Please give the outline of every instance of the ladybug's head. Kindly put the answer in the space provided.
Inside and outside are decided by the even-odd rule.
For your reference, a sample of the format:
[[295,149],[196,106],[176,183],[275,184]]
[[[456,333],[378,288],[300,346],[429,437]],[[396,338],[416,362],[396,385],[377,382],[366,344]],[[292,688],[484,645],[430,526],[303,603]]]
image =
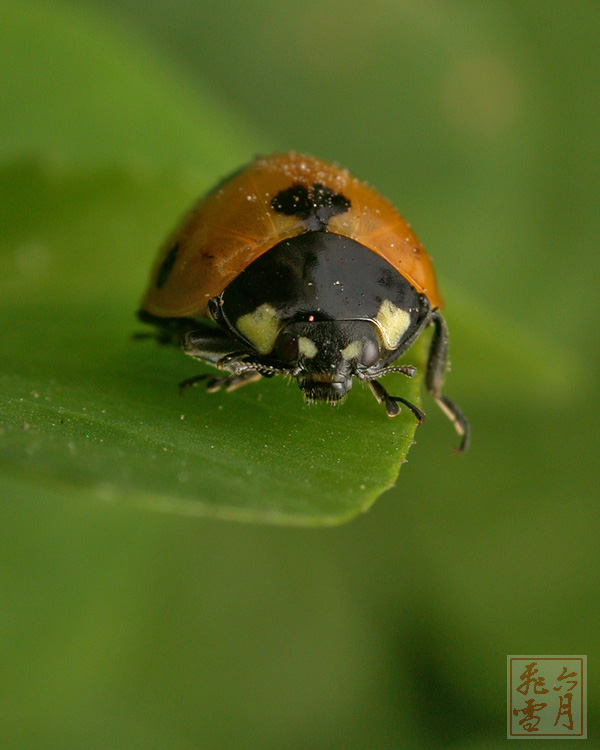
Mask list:
[[343,399],[352,387],[353,378],[375,365],[381,357],[381,344],[377,326],[369,320],[316,320],[316,315],[310,315],[307,319],[287,324],[279,334],[272,354],[281,362],[288,364],[290,371],[296,378],[307,402],[318,401],[338,402]]

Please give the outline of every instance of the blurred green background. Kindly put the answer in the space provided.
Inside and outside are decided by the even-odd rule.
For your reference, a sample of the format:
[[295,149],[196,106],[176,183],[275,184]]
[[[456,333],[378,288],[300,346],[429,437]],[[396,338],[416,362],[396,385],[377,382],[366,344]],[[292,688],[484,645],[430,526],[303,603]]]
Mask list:
[[[132,274],[143,277],[157,242],[154,211],[161,227],[183,210],[195,180],[212,180],[261,151],[299,149],[347,166],[396,202],[434,258],[447,303],[453,367],[448,390],[473,421],[473,446],[464,458],[451,453],[452,431],[432,407],[396,485],[365,515],[339,529],[309,530],[232,524],[146,512],[62,491],[59,483],[39,488],[7,470],[2,477],[0,743],[2,748],[328,748],[497,747],[506,743],[506,654],[588,654],[589,746],[598,744],[599,573],[598,303],[600,198],[600,6],[597,2],[375,0],[368,5],[339,2],[265,3],[136,0],[4,2],[3,106],[0,151],[4,203],[2,227],[24,226],[34,238],[27,201],[39,182],[61,180],[61,190],[42,206],[49,223],[100,200],[94,232],[110,227],[111,183],[87,179],[125,170],[127,186],[152,184],[156,203],[146,207],[148,258],[126,258]],[[16,258],[20,270],[34,280],[45,258],[35,242]],[[1,327],[7,337],[15,323],[16,284],[3,290]],[[13,366],[5,347],[0,356],[6,374]],[[27,344],[35,357],[35,324]],[[211,121],[211,148],[203,149]],[[11,464],[9,440],[3,463]]]

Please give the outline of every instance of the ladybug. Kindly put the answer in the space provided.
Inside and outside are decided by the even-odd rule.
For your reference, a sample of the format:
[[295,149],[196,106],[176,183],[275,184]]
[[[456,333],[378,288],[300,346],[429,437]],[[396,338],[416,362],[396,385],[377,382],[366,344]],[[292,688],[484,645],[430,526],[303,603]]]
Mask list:
[[160,251],[138,317],[159,330],[152,336],[161,342],[182,345],[186,354],[227,372],[215,378],[203,374],[182,382],[182,388],[205,379],[210,392],[223,387],[228,391],[262,378],[284,373],[295,378],[307,401],[340,402],[351,389],[355,378],[366,383],[391,418],[398,415],[402,403],[421,421],[424,415],[419,408],[402,397],[390,395],[378,379],[395,371],[412,378],[417,368],[394,363],[429,325],[434,327],[426,371],[426,387],[462,437],[459,450],[465,450],[469,442],[469,424],[457,406],[441,392],[447,364],[448,331],[440,311],[442,303],[431,260],[405,220],[386,199],[344,169],[305,155],[291,153],[260,157],[218,184],[187,216]]

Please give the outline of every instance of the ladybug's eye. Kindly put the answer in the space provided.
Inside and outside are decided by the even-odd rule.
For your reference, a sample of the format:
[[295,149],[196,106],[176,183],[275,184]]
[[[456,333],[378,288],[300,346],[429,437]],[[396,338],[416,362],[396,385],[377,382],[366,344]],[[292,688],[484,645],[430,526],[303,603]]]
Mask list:
[[299,352],[298,338],[289,332],[284,332],[278,337],[275,349],[275,353],[278,359],[284,362],[289,362],[297,360]]
[[363,343],[361,358],[361,363],[366,367],[372,366],[379,358],[380,354],[378,345],[376,341],[372,339],[368,339]]

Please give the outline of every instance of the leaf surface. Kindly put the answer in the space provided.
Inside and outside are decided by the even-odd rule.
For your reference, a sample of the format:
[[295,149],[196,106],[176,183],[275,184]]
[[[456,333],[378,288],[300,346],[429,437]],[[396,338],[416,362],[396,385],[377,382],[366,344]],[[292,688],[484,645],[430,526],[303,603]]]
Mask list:
[[[150,264],[152,248],[174,205],[185,205],[191,199],[177,178],[162,174],[144,181],[117,170],[57,175],[37,163],[25,162],[5,168],[0,181],[1,202],[13,225],[2,255],[2,389],[5,401],[0,439],[2,467],[40,488],[44,485],[61,486],[63,491],[172,511],[237,519],[304,524],[332,524],[349,518],[365,509],[392,483],[412,441],[416,423],[409,411],[390,421],[366,388],[356,387],[342,406],[305,405],[297,386],[277,377],[228,394],[207,394],[201,387],[178,394],[177,382],[198,372],[199,365],[174,348],[157,346],[153,341],[132,341],[131,334],[142,327],[133,318]],[[390,377],[387,387],[419,404],[419,378]],[[14,218],[26,204],[31,231]],[[420,364],[422,345],[413,352]]]

